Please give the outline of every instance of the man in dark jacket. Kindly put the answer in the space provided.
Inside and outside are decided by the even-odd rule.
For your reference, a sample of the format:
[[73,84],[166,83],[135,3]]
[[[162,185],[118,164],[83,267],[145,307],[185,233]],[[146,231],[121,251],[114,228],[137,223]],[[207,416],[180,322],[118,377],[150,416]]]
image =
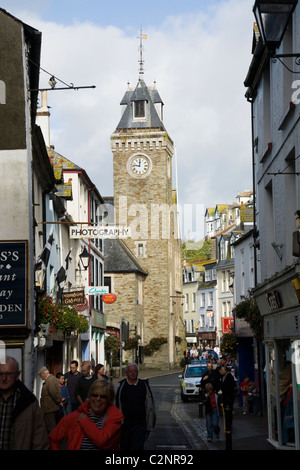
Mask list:
[[67,408],[67,414],[68,414],[76,410],[80,404],[76,396],[76,389],[78,381],[82,375],[82,373],[78,371],[78,361],[74,360],[70,362],[70,371],[65,374],[65,385],[67,386],[70,398]]
[[82,375],[77,382],[77,386],[75,391],[75,395],[80,404],[83,404],[86,400],[88,396],[89,390],[93,382],[99,378],[95,375],[91,375],[91,367],[90,362],[86,361],[82,363],[82,366],[81,371]]
[[222,366],[220,369],[221,380],[220,383],[220,388],[222,392],[222,399],[224,407],[225,408],[233,409],[233,407],[235,396],[235,381],[230,371],[230,368],[225,367],[227,366]]
[[124,416],[124,421],[121,440],[121,450],[144,450],[144,443],[149,432],[154,428],[156,419],[155,404],[151,390],[147,380],[142,380],[138,378],[138,368],[137,364],[133,363],[126,366],[126,372],[127,378],[119,382],[116,394],[116,405],[122,412]]
[[49,445],[48,440],[48,436],[42,412],[37,399],[19,379],[20,373],[18,362],[13,357],[6,357],[6,363],[0,365],[0,450],[47,450]]
[[209,362],[208,364],[207,362],[207,368],[202,377],[201,382],[201,388],[204,388],[206,384],[210,383],[211,384],[212,384],[214,389],[217,390],[218,390],[218,385],[220,380],[219,377],[219,373],[213,368],[213,364]]

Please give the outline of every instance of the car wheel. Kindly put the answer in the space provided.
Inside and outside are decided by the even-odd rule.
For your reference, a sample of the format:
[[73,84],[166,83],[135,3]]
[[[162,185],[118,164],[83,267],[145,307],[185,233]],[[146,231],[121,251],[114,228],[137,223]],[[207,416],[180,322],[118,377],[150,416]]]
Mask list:
[[183,402],[187,402],[188,400],[188,399],[181,391],[181,399]]

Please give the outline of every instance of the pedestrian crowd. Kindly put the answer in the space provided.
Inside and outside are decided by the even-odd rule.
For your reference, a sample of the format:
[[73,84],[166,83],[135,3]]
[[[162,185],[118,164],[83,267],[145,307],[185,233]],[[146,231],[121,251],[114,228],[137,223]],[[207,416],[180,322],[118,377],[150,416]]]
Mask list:
[[196,360],[207,361],[207,367],[202,376],[199,391],[199,402],[204,404],[208,442],[212,441],[214,434],[218,439],[220,433],[219,420],[219,416],[222,415],[227,426],[227,430],[231,431],[234,402],[240,392],[242,399],[243,415],[257,413],[258,401],[258,391],[253,381],[252,382],[247,374],[239,381],[238,372],[238,365],[236,360],[230,355],[221,355],[219,358],[219,352],[218,348],[213,349],[207,348],[195,348],[194,345],[191,349],[187,348],[185,352],[185,363],[188,364]]
[[148,380],[138,379],[138,365],[133,363],[126,366],[126,378],[118,383],[116,389],[105,373],[104,366],[99,363],[94,369],[90,361],[83,362],[80,373],[78,361],[74,360],[70,362],[70,369],[66,374],[60,373],[53,376],[45,365],[37,373],[43,381],[40,400],[26,387],[20,379],[21,372],[17,361],[12,357],[6,357],[5,364],[0,363],[0,450],[57,450],[61,449],[72,450],[143,450],[145,441],[150,431],[154,428],[156,419],[155,404]]

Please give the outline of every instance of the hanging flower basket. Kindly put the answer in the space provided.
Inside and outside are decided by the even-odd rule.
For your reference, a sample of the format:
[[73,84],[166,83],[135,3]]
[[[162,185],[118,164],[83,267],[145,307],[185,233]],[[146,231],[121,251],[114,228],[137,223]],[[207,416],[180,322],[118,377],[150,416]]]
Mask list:
[[232,354],[236,353],[237,348],[238,344],[237,338],[233,332],[229,333],[225,333],[221,338],[221,351],[225,353],[229,353]]
[[138,344],[138,342],[136,338],[129,338],[125,343],[124,348],[123,346],[123,350],[131,350],[136,349],[136,348]]
[[50,323],[52,330],[61,330],[65,333],[72,331],[77,331],[78,334],[87,332],[89,328],[89,323],[86,317],[78,315],[77,311],[72,307],[67,306],[59,304],[53,301],[52,297],[45,295],[38,304],[37,315],[37,324],[45,324]]
[[110,351],[113,353],[118,351],[120,348],[121,342],[118,337],[114,334],[110,334],[109,336],[106,336],[104,346],[105,346],[105,350]]
[[253,334],[257,340],[263,339],[263,318],[261,315],[256,302],[253,298],[250,297],[237,304],[235,308],[235,314],[237,318],[245,320],[249,325],[252,330]]

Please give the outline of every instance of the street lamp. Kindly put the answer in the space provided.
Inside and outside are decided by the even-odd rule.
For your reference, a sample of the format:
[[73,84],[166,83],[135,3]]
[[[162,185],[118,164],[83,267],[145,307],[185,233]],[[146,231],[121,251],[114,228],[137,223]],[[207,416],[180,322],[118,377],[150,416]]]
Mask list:
[[82,264],[85,270],[87,270],[91,259],[92,257],[92,256],[87,250],[85,246],[84,249],[80,255],[79,256]]
[[290,19],[296,7],[298,0],[256,0],[253,9],[257,24],[263,43],[272,54],[274,53],[275,49],[279,47]]

